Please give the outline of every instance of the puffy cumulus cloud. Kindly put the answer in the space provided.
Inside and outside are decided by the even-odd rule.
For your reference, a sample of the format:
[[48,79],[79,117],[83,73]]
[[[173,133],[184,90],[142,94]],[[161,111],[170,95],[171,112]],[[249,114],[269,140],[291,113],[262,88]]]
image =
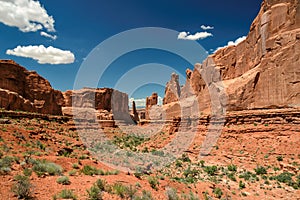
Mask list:
[[[145,108],[146,106],[146,99],[144,98],[134,99],[136,98],[130,98],[129,101],[129,106],[132,107],[132,102],[135,101],[136,107],[139,108]],[[162,105],[163,101],[163,98],[159,96],[158,97],[158,105]]]
[[37,46],[33,46],[29,45],[31,46],[17,46],[15,49],[11,50],[10,49],[6,51],[6,54],[11,55],[29,58],[31,58],[38,61],[38,63],[43,64],[69,64],[74,62],[75,58],[74,54],[70,51],[58,49],[51,46],[47,47],[47,48],[42,45]]
[[44,28],[51,33],[55,31],[54,25],[54,21],[53,17],[48,15],[45,9],[40,3],[39,1],[31,0],[0,0],[0,21],[6,25],[14,27],[18,27],[22,32],[35,32]]
[[205,38],[213,36],[211,33],[205,32],[198,32],[194,34],[190,34],[189,32],[180,32],[178,36],[178,39],[187,40],[194,40],[205,39]]
[[51,39],[54,40],[58,39],[57,38],[57,36],[56,35],[52,35],[47,33],[43,31],[39,33],[41,34],[40,35]]
[[227,43],[228,44],[222,47],[218,47],[215,51],[215,52],[219,50],[220,49],[230,46],[236,46],[237,45],[246,39],[246,36],[241,36],[243,37],[240,37],[234,41],[230,41]]
[[206,30],[211,30],[215,28],[212,26],[201,25],[201,29]]

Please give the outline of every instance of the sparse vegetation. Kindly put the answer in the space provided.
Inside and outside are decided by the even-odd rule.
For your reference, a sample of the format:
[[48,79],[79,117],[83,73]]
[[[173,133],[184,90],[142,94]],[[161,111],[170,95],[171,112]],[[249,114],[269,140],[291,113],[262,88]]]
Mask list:
[[213,176],[215,175],[218,170],[217,166],[206,166],[204,169],[204,170],[208,175]]
[[168,200],[179,200],[179,197],[176,190],[173,188],[167,188],[166,191],[166,195]]
[[253,170],[255,171],[257,175],[262,175],[267,174],[267,169],[266,168],[262,166],[259,166],[255,169]]
[[68,199],[77,200],[77,196],[74,194],[72,190],[65,189],[63,190],[58,194],[53,196],[53,200],[57,200],[59,198],[64,199]]
[[50,176],[57,175],[61,175],[63,171],[63,168],[61,166],[51,162],[45,161],[47,160],[35,160],[33,166],[33,170],[38,176],[47,175],[52,175]]
[[64,185],[70,185],[71,183],[68,176],[61,176],[63,177],[59,177],[56,181],[58,183]]
[[214,193],[216,198],[221,198],[223,194],[222,190],[220,188],[216,188],[213,190],[213,194]]
[[29,178],[26,176],[18,175],[15,177],[15,181],[17,181],[12,187],[12,191],[18,198],[19,199],[30,199],[32,196],[32,184],[30,182]]
[[157,178],[153,176],[149,176],[148,179],[148,181],[150,185],[153,189],[158,190],[158,188],[159,182]]

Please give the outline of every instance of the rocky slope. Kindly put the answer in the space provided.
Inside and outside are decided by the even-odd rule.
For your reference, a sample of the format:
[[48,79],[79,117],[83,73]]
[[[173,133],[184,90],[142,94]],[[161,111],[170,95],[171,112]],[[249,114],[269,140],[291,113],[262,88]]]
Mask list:
[[37,112],[45,114],[49,114],[58,115],[62,114],[61,107],[64,103],[63,97],[61,92],[53,89],[48,81],[33,71],[29,71],[24,68],[13,61],[7,60],[0,60],[0,68],[1,72],[0,77],[0,107],[9,110],[20,110],[32,112]]
[[[215,54],[211,55],[201,64],[196,64],[194,70],[187,70],[187,81],[180,94],[181,102],[171,104],[166,107],[174,113],[174,109],[180,116],[180,112],[174,106],[181,107],[186,103],[181,99],[193,98],[198,107],[197,112],[218,112],[255,109],[278,108],[300,108],[300,59],[300,2],[297,0],[265,0],[262,4],[261,10],[250,27],[250,31],[246,39],[236,46],[231,46],[218,50]],[[165,99],[171,98],[167,92]]]

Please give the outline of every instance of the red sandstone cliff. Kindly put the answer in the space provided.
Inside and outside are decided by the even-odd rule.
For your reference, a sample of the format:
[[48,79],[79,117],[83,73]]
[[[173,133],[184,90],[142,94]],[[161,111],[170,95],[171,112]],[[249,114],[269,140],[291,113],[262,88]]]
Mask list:
[[[250,28],[250,32],[245,40],[236,46],[231,46],[218,50],[215,54],[211,55],[201,64],[196,64],[193,71],[187,69],[187,81],[181,92],[181,103],[170,104],[167,108],[172,112],[180,115],[178,108],[184,106],[187,98],[195,97],[199,111],[204,112],[211,112],[211,107],[214,107],[215,111],[220,111],[222,107],[229,111],[255,109],[300,107],[300,19],[300,4],[299,0],[265,0],[263,3],[258,15],[253,22]],[[170,98],[165,95],[165,99]]]
[[98,119],[110,120],[114,117],[115,119],[122,118],[128,118],[129,114],[128,101],[128,95],[117,90],[109,88],[99,88],[95,89],[91,88],[84,88],[79,90],[70,90],[63,93],[65,101],[65,106],[64,104],[63,111],[64,115],[73,115],[73,112],[83,112],[88,110],[96,115]]
[[9,60],[0,60],[0,68],[1,72],[0,77],[0,107],[9,110],[19,110],[33,112],[37,112],[47,114],[62,115],[61,107],[64,103],[63,97],[61,92],[53,89],[48,81],[33,71],[29,71],[24,68],[13,61]]

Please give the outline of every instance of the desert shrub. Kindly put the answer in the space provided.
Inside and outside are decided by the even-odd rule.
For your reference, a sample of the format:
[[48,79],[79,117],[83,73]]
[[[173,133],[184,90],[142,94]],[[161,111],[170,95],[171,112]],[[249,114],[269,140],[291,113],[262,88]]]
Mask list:
[[220,188],[216,188],[213,190],[213,194],[214,193],[216,198],[221,198],[223,194],[222,190]]
[[228,173],[227,176],[230,180],[235,181],[236,181],[235,173]]
[[63,171],[63,168],[61,166],[51,162],[49,162],[45,160],[38,160],[34,163],[33,167],[33,171],[39,176],[45,175],[48,174],[52,176],[55,175],[61,175]]
[[126,194],[127,187],[120,183],[115,183],[112,187],[114,194],[115,194],[121,197],[121,198],[125,198]]
[[195,194],[192,192],[188,193],[190,194],[184,194],[182,195],[182,199],[187,200],[199,200],[199,197]]
[[23,170],[23,174],[26,176],[30,177],[32,174],[32,170],[28,168],[26,168]]
[[77,163],[73,163],[72,166],[72,168],[77,169],[79,169],[80,168],[78,164]]
[[191,170],[190,165],[183,173],[184,176],[187,177],[194,177],[198,175],[199,171],[196,169],[192,169]]
[[235,165],[228,165],[227,167],[228,171],[236,172],[237,170],[237,166]]
[[72,190],[65,189],[63,190],[58,194],[54,196],[53,197],[54,200],[58,199],[59,198],[64,199],[68,199],[77,200],[77,196],[74,194]]
[[98,172],[96,168],[92,166],[88,165],[85,165],[82,170],[81,170],[84,175],[96,175]]
[[7,174],[11,171],[11,167],[13,162],[17,161],[17,158],[9,156],[6,156],[0,159],[0,174],[3,175]]
[[137,149],[136,147],[145,142],[149,140],[149,138],[146,138],[142,136],[136,135],[126,135],[124,136],[114,136],[114,138],[112,142],[116,145],[123,149],[129,149],[133,151],[137,151]]
[[217,170],[217,166],[206,166],[204,169],[205,172],[211,176],[215,175],[218,169]]
[[106,180],[98,179],[95,184],[96,184],[97,187],[102,191],[106,191],[107,185],[107,184]]
[[256,174],[252,173],[248,171],[245,172],[240,175],[239,174],[239,178],[243,178],[243,179],[248,181],[251,180],[258,180],[258,176],[257,178]]
[[74,169],[72,170],[71,170],[68,172],[69,176],[75,176],[77,172],[78,171]]
[[292,182],[292,178],[293,174],[288,172],[284,172],[276,176],[270,178],[272,181],[273,179],[283,183],[288,183]]
[[16,182],[17,181],[12,187],[12,191],[17,197],[18,195],[18,199],[30,199],[32,194],[32,184],[30,182],[29,178],[27,176],[17,175],[15,178]]
[[183,154],[181,160],[184,162],[189,162],[190,164],[191,161],[187,154]]
[[70,185],[71,183],[68,176],[63,176],[58,178],[57,178],[56,182],[63,185]]
[[133,200],[154,200],[154,197],[153,199],[152,195],[150,191],[143,190],[142,193],[142,195],[140,196],[135,196],[134,195]]
[[150,185],[153,189],[158,190],[158,188],[159,182],[157,178],[152,176],[149,176],[148,179],[148,181]]
[[244,189],[246,187],[245,184],[246,183],[243,183],[240,179],[239,184],[239,189]]
[[164,151],[156,150],[157,149],[152,149],[151,152],[152,155],[157,155],[155,156],[163,157],[164,155]]
[[87,189],[88,196],[88,200],[101,200],[103,199],[102,192],[96,184],[95,184],[89,189]]
[[182,167],[182,161],[177,159],[175,162],[175,166],[178,167]]
[[254,170],[258,176],[259,175],[267,174],[267,169],[266,168],[262,166],[259,166],[255,169]]
[[92,176],[93,175],[115,175],[119,174],[119,171],[117,170],[107,171],[101,170],[103,169],[98,169],[94,167],[89,165],[85,165],[81,171],[83,174]]
[[280,155],[280,156],[275,157],[277,158],[277,161],[283,161],[283,156]]
[[204,167],[205,161],[204,160],[200,160],[199,163],[201,167]]
[[179,200],[179,196],[177,195],[177,191],[173,188],[167,188],[166,191],[166,195],[168,200]]

